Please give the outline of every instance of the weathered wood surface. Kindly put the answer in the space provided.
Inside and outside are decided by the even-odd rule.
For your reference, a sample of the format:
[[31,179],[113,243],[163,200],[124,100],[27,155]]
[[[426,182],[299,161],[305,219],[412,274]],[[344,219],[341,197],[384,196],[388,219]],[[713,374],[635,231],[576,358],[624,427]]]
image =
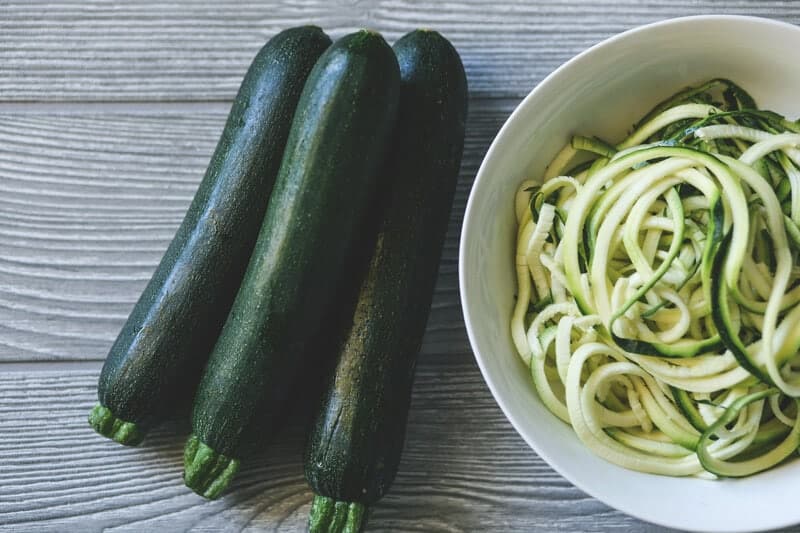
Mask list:
[[[139,449],[127,449],[93,434],[84,420],[95,399],[96,371],[61,374],[47,372],[0,377],[0,522],[11,531],[97,531],[102,529],[132,531],[302,531],[311,496],[303,480],[300,456],[304,438],[301,424],[293,425],[276,437],[262,455],[248,462],[228,496],[209,504],[184,487],[180,477],[185,427],[171,427],[157,433]],[[370,522],[373,531],[574,531],[586,529],[613,531],[642,525],[580,493],[544,464],[513,431],[484,386],[472,361],[463,355],[424,354],[418,373],[406,447],[399,475],[391,493],[377,505]]]
[[711,0],[641,1],[523,0],[430,2],[407,0],[157,1],[0,1],[0,268],[0,531],[302,531],[310,495],[302,479],[299,454],[304,439],[302,423],[294,423],[250,462],[229,496],[207,504],[182,486],[180,458],[185,426],[164,428],[139,449],[125,449],[92,434],[84,418],[93,404],[99,364],[178,225],[213,150],[230,103],[250,59],[267,38],[283,27],[313,22],[337,36],[363,25],[383,31],[390,40],[417,26],[433,27],[451,38],[463,55],[472,91],[465,158],[416,382],[406,450],[395,487],[375,509],[371,531],[662,531],[613,510],[580,492],[548,467],[518,437],[495,404],[473,362],[458,304],[457,249],[459,228],[471,181],[491,139],[521,96],[566,59],[610,35],[644,23],[675,16],[721,12],[767,16],[800,24],[800,3],[748,0],[717,2]]
[[[227,116],[227,106],[217,106],[217,112],[145,114],[126,113],[46,115],[40,114],[0,115],[0,361],[69,360],[102,360],[177,228],[203,174]],[[468,354],[457,291],[457,250],[460,224],[469,189],[483,153],[517,101],[508,100],[472,100],[466,149],[425,349]]]
[[639,1],[525,0],[460,0],[445,2],[405,0],[288,0],[280,2],[199,0],[169,2],[92,0],[77,2],[57,2],[45,0],[19,0],[3,3],[0,27],[0,94],[5,101],[193,101],[226,100],[232,98],[249,61],[267,38],[283,27],[316,22],[335,36],[362,26],[383,31],[391,40],[412,28],[423,26],[433,27],[451,38],[464,57],[473,94],[485,96],[520,96],[565,60],[606,37],[644,23],[682,15],[717,13],[763,15],[800,23],[800,4],[774,0],[742,0],[723,2],[708,0]]

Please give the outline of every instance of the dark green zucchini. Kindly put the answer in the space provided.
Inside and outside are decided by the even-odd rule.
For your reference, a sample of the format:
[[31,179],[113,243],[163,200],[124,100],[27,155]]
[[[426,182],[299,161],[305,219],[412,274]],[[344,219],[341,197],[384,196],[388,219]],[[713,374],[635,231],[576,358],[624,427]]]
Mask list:
[[99,380],[98,392],[99,404],[90,412],[89,423],[99,433],[125,445],[137,444],[150,426],[189,408],[204,365],[226,318],[248,263],[279,167],[291,124],[304,84],[316,61],[331,42],[319,27],[308,26],[286,30],[273,37],[257,54],[245,76],[205,175],[177,233],[109,352]]
[[392,152],[385,167],[392,185],[384,194],[384,203],[377,203],[377,238],[370,243],[372,253],[360,286],[354,312],[348,316],[338,348],[338,361],[309,439],[305,460],[305,475],[315,493],[309,524],[310,531],[359,531],[364,525],[367,507],[382,497],[394,480],[402,450],[414,371],[429,312],[463,149],[468,94],[465,74],[458,53],[444,37],[433,31],[415,31],[403,37],[393,46],[401,69],[400,105]]
[[327,305],[331,300],[351,247],[381,177],[379,170],[394,125],[399,91],[399,68],[392,50],[379,34],[362,30],[338,40],[323,54],[309,77],[300,100],[278,176],[254,252],[232,310],[207,365],[196,396],[192,418],[193,434],[186,445],[184,478],[187,486],[207,498],[216,498],[237,471],[243,435],[256,420],[270,417],[285,401],[289,387],[302,365],[305,345],[319,331]]

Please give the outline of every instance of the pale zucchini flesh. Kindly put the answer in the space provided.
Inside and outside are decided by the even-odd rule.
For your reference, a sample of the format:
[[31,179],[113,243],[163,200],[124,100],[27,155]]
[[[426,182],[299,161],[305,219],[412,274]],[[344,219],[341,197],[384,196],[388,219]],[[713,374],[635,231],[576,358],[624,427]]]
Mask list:
[[574,429],[578,437],[597,455],[630,469],[673,476],[706,475],[741,477],[765,470],[785,460],[800,446],[800,267],[800,125],[775,113],[758,109],[746,91],[729,80],[717,79],[679,92],[656,107],[618,144],[575,134],[541,179],[531,175],[515,197],[518,223],[516,264],[519,293],[510,324],[514,343],[545,406]]

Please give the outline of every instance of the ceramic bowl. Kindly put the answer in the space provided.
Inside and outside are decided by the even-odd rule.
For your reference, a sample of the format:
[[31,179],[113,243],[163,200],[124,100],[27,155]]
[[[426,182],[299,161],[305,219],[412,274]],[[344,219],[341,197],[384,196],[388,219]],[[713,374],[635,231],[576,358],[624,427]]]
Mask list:
[[635,121],[659,101],[686,86],[717,77],[730,78],[750,92],[761,108],[771,109],[796,119],[800,114],[800,28],[768,19],[726,16],[701,16],[668,20],[627,31],[598,44],[564,64],[531,91],[505,123],[485,156],[469,197],[461,238],[459,263],[462,306],[470,342],[486,382],[503,412],[525,441],[558,472],[583,491],[621,511],[655,524],[696,531],[753,531],[800,523],[800,505],[796,504],[800,480],[800,459],[745,479],[712,480],[665,477],[626,470],[593,455],[577,438],[571,428],[552,415],[539,401],[526,368],[516,354],[508,331],[516,284],[513,262],[516,225],[512,199],[521,180],[541,176],[546,165],[572,134],[597,135],[610,140],[620,139]]

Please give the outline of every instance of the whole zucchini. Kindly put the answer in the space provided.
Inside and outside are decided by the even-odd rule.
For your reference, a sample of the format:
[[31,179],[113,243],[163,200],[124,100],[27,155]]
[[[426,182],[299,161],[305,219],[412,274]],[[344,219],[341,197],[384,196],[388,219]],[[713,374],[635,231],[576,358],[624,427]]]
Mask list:
[[393,46],[401,69],[400,105],[392,153],[385,168],[391,183],[383,204],[378,204],[378,234],[372,245],[374,249],[360,287],[354,312],[348,318],[339,347],[339,358],[309,440],[305,458],[305,475],[315,493],[309,524],[310,531],[359,531],[364,525],[367,506],[381,498],[394,480],[402,451],[415,366],[429,312],[463,149],[467,103],[467,82],[460,58],[450,43],[437,32],[417,30],[403,37]]
[[304,84],[316,61],[331,42],[319,27],[307,26],[283,31],[271,39],[257,54],[245,76],[205,175],[178,231],[108,354],[99,381],[98,390],[99,404],[90,412],[89,423],[99,433],[123,444],[136,445],[149,427],[182,410],[188,411],[204,365],[227,315],[248,263],[279,167],[291,124]]
[[327,304],[331,299],[356,234],[379,181],[379,169],[395,119],[399,87],[399,68],[392,50],[379,34],[362,30],[339,39],[322,55],[306,83],[292,127],[281,167],[254,252],[229,317],[210,358],[196,395],[192,418],[193,434],[185,446],[185,484],[208,499],[217,497],[238,469],[243,434],[256,418],[269,418],[280,408],[303,360],[304,343],[317,333]]

